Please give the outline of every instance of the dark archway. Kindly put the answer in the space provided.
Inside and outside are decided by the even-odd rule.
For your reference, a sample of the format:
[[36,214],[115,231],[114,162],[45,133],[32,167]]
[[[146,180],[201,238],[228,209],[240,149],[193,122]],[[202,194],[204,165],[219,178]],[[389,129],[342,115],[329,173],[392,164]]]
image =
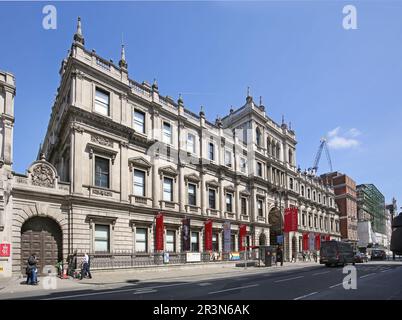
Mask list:
[[23,224],[21,228],[21,269],[24,275],[28,257],[35,252],[38,260],[38,273],[41,274],[44,266],[49,265],[55,266],[57,262],[62,260],[62,232],[58,223],[53,219],[46,217],[32,217]]
[[278,208],[272,208],[269,213],[268,220],[269,220],[270,228],[270,245],[276,245],[278,244],[277,240],[277,236],[282,235],[281,225],[281,221],[280,212]]

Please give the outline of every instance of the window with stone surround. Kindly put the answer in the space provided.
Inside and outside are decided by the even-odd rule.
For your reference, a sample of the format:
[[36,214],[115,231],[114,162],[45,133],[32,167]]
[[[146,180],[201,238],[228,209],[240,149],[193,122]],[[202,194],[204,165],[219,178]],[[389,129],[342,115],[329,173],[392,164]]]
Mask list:
[[208,150],[209,160],[214,161],[215,159],[215,154],[214,145],[211,141],[208,145]]
[[141,133],[145,133],[145,113],[139,110],[134,109],[134,130]]
[[163,142],[167,143],[168,144],[172,144],[172,127],[170,123],[168,122],[163,122]]
[[109,252],[110,250],[110,227],[109,225],[95,224],[95,239],[94,237],[95,252]]
[[148,252],[148,229],[146,228],[136,228],[135,235],[135,246],[136,252]]
[[209,208],[212,209],[216,209],[216,190],[211,188],[209,188],[208,191]]
[[191,183],[189,183],[188,186],[188,204],[194,206],[196,206],[196,185]]
[[191,251],[194,252],[199,252],[199,232],[191,232]]
[[231,193],[226,193],[226,211],[229,212],[233,212],[233,194]]
[[145,197],[145,179],[146,175],[145,171],[134,169],[134,195],[139,196]]
[[167,252],[175,252],[176,250],[176,231],[174,230],[167,230],[166,233],[166,246],[165,248]]
[[172,202],[173,200],[173,180],[172,178],[164,177],[163,182],[163,200]]
[[96,156],[95,157],[95,186],[105,188],[109,188],[110,182],[110,160],[102,157]]
[[258,215],[259,217],[263,217],[263,201],[261,200],[257,200],[257,207]]
[[94,108],[95,112],[99,113],[106,116],[109,116],[110,112],[110,94],[106,91],[99,88],[96,88],[95,97],[95,104]]
[[244,197],[242,197],[241,200],[241,214],[246,216],[247,214],[247,199]]

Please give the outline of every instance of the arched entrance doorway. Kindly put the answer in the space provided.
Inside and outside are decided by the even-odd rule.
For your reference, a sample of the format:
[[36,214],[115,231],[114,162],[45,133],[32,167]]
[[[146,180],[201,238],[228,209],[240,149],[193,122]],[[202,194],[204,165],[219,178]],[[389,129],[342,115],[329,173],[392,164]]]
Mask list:
[[280,212],[278,208],[272,208],[269,213],[268,220],[269,218],[270,230],[270,245],[278,245],[277,236],[282,235],[281,225],[281,221]]
[[259,237],[259,245],[262,246],[266,245],[266,237],[264,233],[261,233]]
[[57,222],[50,218],[42,217],[34,217],[29,219],[22,225],[21,232],[21,268],[24,275],[25,273],[26,264],[30,255],[34,253],[36,254],[38,261],[38,274],[42,273],[43,267],[47,265],[51,265],[54,266],[57,262],[62,260],[62,232],[60,227]]

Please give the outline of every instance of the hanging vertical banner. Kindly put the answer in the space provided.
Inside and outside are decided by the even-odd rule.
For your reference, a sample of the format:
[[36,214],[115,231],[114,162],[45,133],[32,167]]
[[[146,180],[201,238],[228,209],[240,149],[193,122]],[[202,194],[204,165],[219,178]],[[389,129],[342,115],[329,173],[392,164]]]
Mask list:
[[244,251],[245,249],[246,244],[245,242],[246,240],[247,226],[243,224],[244,225],[240,225],[239,230],[239,251]]
[[308,250],[308,233],[304,233],[303,236],[303,249],[304,251]]
[[331,239],[330,240],[330,235],[326,235],[325,237],[325,241],[330,241]]
[[231,252],[231,226],[230,222],[226,222],[223,224],[224,240],[224,252]]
[[298,229],[298,210],[299,209],[291,207],[293,208],[286,208],[284,214],[284,232],[290,232],[297,231]]
[[163,214],[159,212],[156,217],[156,224],[155,243],[155,250],[158,251],[163,251],[164,249],[164,231]]
[[318,250],[316,251],[320,250],[321,241],[321,237],[320,234],[316,234],[315,239],[315,250]]
[[212,220],[207,220],[205,223],[205,236],[204,234],[205,242],[205,251],[212,251]]
[[315,237],[314,233],[310,232],[309,235],[309,246],[308,250],[314,250],[315,248]]
[[191,243],[190,221],[190,219],[189,218],[186,218],[182,220],[183,225],[182,226],[182,237],[183,247],[183,251],[190,251]]

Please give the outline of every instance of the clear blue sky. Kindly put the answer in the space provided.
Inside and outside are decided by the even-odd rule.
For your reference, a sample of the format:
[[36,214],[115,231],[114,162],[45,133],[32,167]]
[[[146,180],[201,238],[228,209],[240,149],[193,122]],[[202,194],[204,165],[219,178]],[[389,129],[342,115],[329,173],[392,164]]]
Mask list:
[[[198,114],[199,106],[204,104],[207,118],[212,121],[219,115],[224,116],[232,106],[237,107],[244,105],[247,85],[256,101],[261,94],[269,116],[279,123],[283,113],[287,122],[291,121],[297,135],[297,161],[302,168],[311,167],[321,136],[328,135],[334,169],[347,173],[359,183],[374,183],[384,194],[388,203],[394,195],[402,206],[402,144],[401,140],[402,98],[402,1],[311,1],[223,2],[123,2],[117,3],[99,2],[73,3],[59,2],[0,2],[0,28],[2,32],[0,50],[0,69],[14,73],[17,81],[17,96],[15,102],[15,123],[14,169],[23,173],[36,156],[39,144],[44,136],[59,79],[58,73],[61,62],[70,47],[75,28],[77,15],[82,17],[86,47],[97,51],[101,56],[118,62],[121,40],[123,32],[130,77],[140,82],[157,78],[161,93],[176,98],[181,91],[186,106]],[[47,4],[54,4],[57,9],[57,30],[42,29],[42,7]],[[354,4],[357,9],[357,30],[346,30],[342,28],[343,8],[347,4]],[[318,173],[325,172],[328,168],[324,155]]]

